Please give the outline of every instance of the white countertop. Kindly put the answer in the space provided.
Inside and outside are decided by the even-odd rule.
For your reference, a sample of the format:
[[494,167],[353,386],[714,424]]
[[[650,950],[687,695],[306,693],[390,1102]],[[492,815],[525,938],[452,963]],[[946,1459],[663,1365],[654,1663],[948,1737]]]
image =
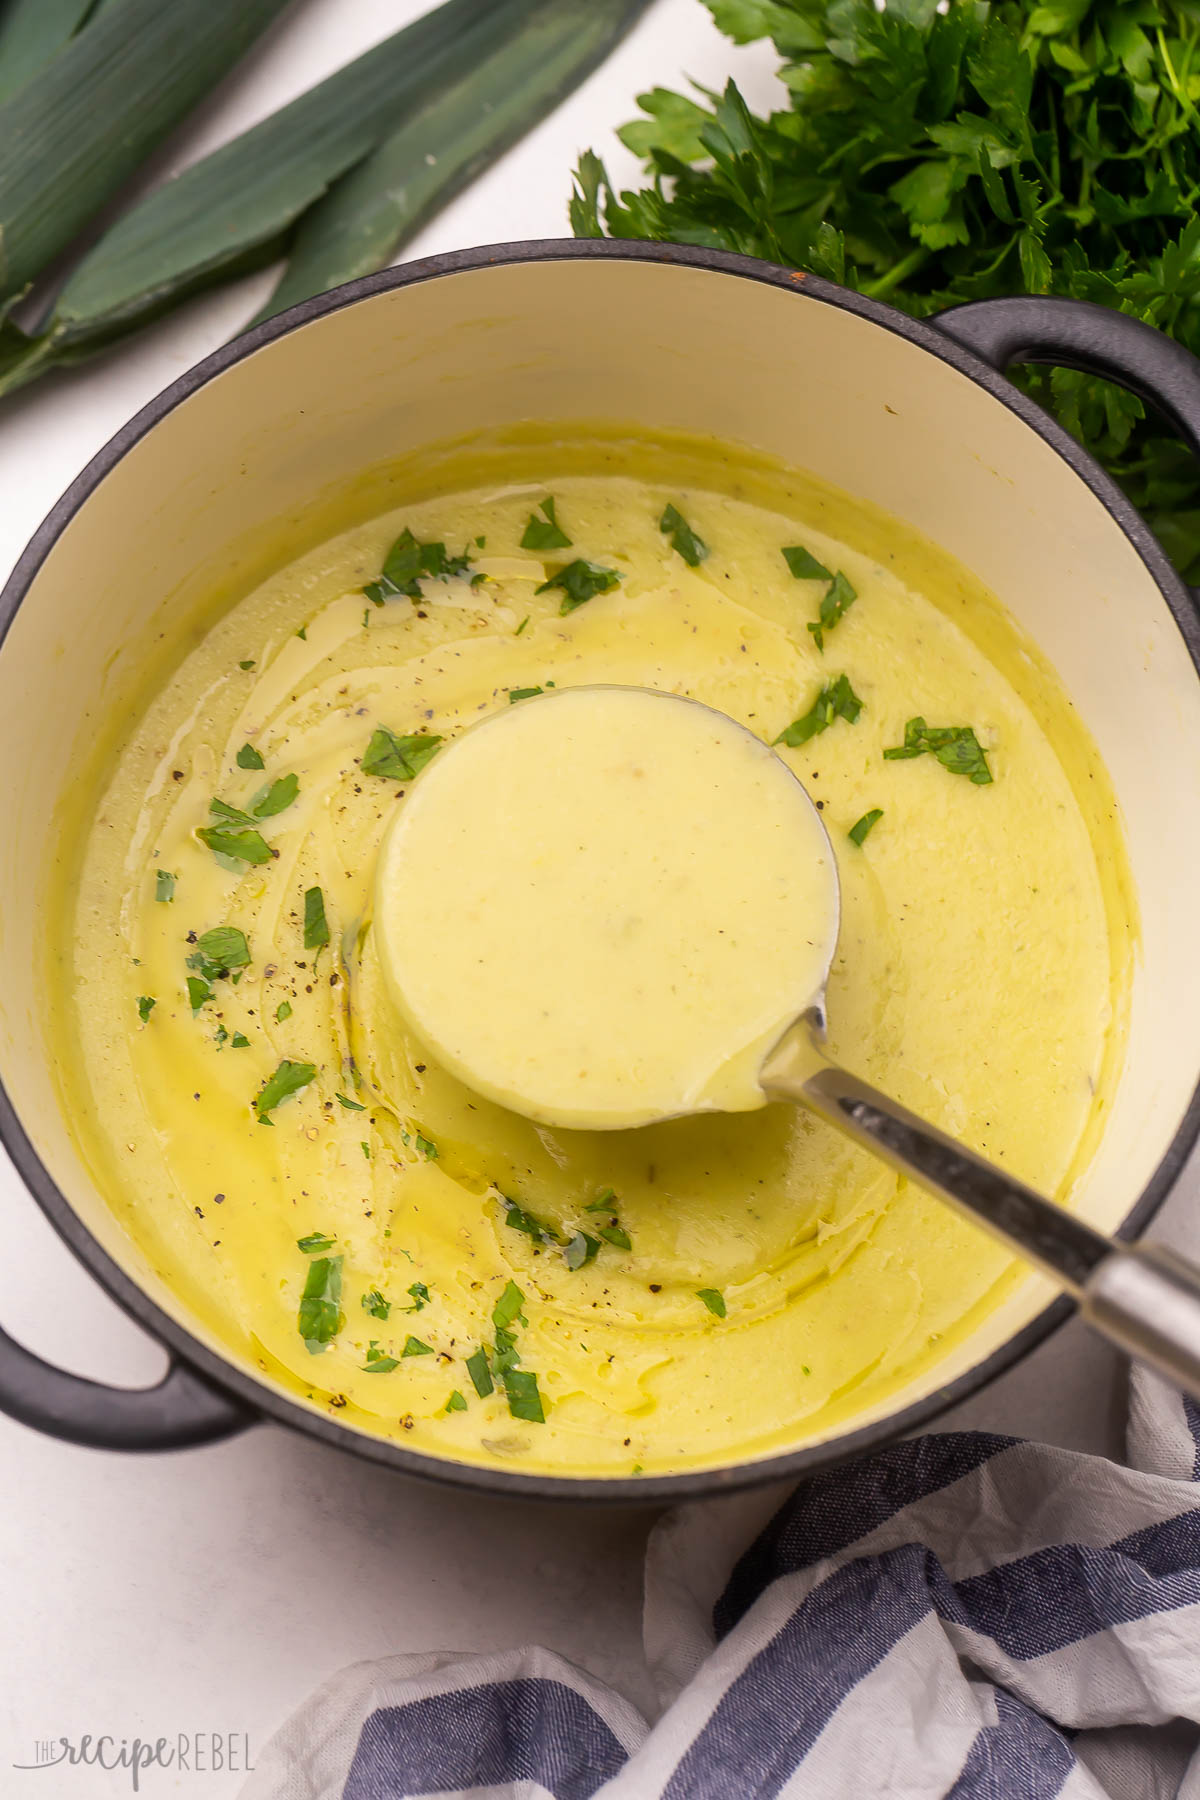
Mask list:
[[[346,1663],[399,1651],[453,1647],[471,1651],[535,1640],[578,1660],[638,1702],[647,1689],[640,1640],[641,1551],[652,1514],[541,1507],[467,1497],[407,1481],[268,1425],[211,1448],[138,1459],[71,1448],[0,1418],[5,1500],[0,1515],[0,1582],[6,1625],[0,1640],[0,1791],[7,1800],[103,1800],[132,1791],[128,1772],[79,1767],[22,1771],[43,1738],[196,1736],[249,1743],[250,1756],[318,1682]],[[699,0],[661,0],[586,86],[412,242],[408,256],[516,238],[568,235],[565,207],[577,151],[595,146],[619,180],[637,168],[612,135],[645,88],[693,79],[716,88],[734,71],[752,103],[769,99],[774,59],[768,46],[737,51],[718,35]],[[0,580],[59,493],[112,433],[149,398],[248,319],[273,279],[265,274],[198,301],[116,354],[37,386],[0,410]],[[7,1162],[0,1160],[0,1211],[6,1255],[0,1322],[33,1349],[83,1374],[136,1386],[159,1377],[163,1354],[99,1291],[55,1237]],[[162,163],[178,167],[248,125],[426,8],[424,0],[302,0]],[[948,1422],[1048,1438],[1070,1447],[1119,1453],[1124,1383],[1118,1360],[1074,1324]],[[142,1793],[225,1800],[238,1792],[240,1773],[148,1771]],[[1157,1235],[1200,1253],[1195,1165],[1163,1213]]]

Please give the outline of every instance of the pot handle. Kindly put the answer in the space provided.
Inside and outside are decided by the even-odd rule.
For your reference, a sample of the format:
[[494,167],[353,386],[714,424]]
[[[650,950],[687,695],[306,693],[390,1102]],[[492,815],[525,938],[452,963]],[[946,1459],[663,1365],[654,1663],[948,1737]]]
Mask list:
[[1137,395],[1163,415],[1193,451],[1200,457],[1200,361],[1180,344],[1143,322],[1098,304],[1061,297],[1025,295],[994,298],[960,305],[933,316],[930,323],[1002,372],[1012,363],[1050,363],[1106,378]]
[[131,1390],[106,1386],[49,1365],[0,1329],[0,1411],[38,1431],[78,1445],[107,1450],[141,1451],[178,1449],[210,1442],[237,1432],[252,1422],[252,1415],[182,1362],[173,1360],[164,1378],[155,1387]]

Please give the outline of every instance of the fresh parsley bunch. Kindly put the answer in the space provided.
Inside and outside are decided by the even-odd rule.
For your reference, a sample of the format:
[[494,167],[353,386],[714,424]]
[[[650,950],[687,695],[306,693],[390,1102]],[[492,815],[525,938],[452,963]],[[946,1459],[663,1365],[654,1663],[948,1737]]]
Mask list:
[[[616,195],[600,160],[589,151],[580,159],[570,216],[575,235],[657,239],[729,249],[804,268],[921,316],[960,302],[1019,292],[1073,296],[1123,310],[1200,350],[1200,0],[997,0],[888,0],[883,12],[870,0],[705,0],[720,27],[739,43],[770,36],[781,54],[791,106],[764,119],[752,114],[732,81],[721,97],[699,90],[696,100],[658,87],[638,101],[646,116],[621,130],[622,141],[645,159],[652,186]],[[1108,466],[1188,579],[1200,581],[1200,468],[1134,396],[1080,372],[1029,368],[1015,376]]]

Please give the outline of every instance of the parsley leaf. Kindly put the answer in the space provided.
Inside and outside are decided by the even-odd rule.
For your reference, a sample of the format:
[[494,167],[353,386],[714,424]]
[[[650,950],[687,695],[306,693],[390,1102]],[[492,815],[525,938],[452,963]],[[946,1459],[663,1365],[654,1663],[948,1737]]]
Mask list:
[[401,781],[412,780],[430,760],[443,740],[441,736],[422,733],[400,736],[381,725],[373,733],[361,763],[363,774]]
[[452,1391],[443,1410],[447,1413],[467,1410],[467,1401],[461,1392],[457,1389]]
[[617,1222],[608,1226],[600,1228],[600,1236],[609,1243],[621,1249],[628,1250],[632,1248],[630,1239],[626,1231]]
[[718,1290],[707,1288],[697,1291],[697,1296],[711,1313],[719,1318],[725,1318],[727,1314],[726,1304],[722,1293]]
[[253,818],[262,819],[279,814],[294,802],[299,792],[298,778],[293,772],[278,778],[258,792],[251,800],[249,810]]
[[904,744],[884,750],[883,754],[886,760],[903,760],[930,753],[952,773],[966,776],[976,785],[989,785],[993,780],[984,749],[979,743],[973,728],[967,726],[930,728],[919,715],[906,723]]
[[326,918],[323,892],[321,886],[314,886],[305,891],[303,943],[306,949],[320,948],[329,943],[330,935]]
[[849,830],[847,836],[860,848],[874,826],[883,817],[883,809],[875,808],[863,814]]
[[545,690],[540,685],[531,687],[517,688],[508,691],[510,704],[542,694]]
[[556,518],[555,500],[548,496],[541,504],[539,509],[544,518],[539,519],[536,512],[530,515],[520,542],[521,549],[540,550],[571,547],[572,540],[568,537]]
[[246,741],[238,751],[235,759],[238,767],[247,770],[262,770],[265,766],[264,760],[259,751]]
[[486,1349],[482,1346],[466,1359],[466,1366],[477,1395],[481,1398],[487,1398],[493,1391],[494,1385]]
[[340,1306],[342,1283],[343,1256],[339,1255],[332,1257],[317,1257],[309,1264],[297,1321],[299,1331],[311,1354],[320,1354],[345,1323]]
[[407,1338],[401,1354],[403,1358],[407,1358],[434,1354],[432,1347],[416,1337],[410,1334]]
[[210,929],[199,937],[196,949],[187,959],[187,966],[208,982],[227,977],[234,971],[246,968],[252,959],[245,933],[239,928],[227,926]]
[[297,1241],[297,1247],[306,1254],[322,1253],[332,1248],[334,1243],[334,1238],[325,1233],[316,1231]]
[[250,1041],[246,1035],[240,1032],[235,1032],[231,1041],[231,1047],[235,1049],[249,1047]]
[[514,1200],[502,1194],[501,1199],[505,1208],[505,1222],[510,1228],[527,1236],[535,1241],[562,1245],[564,1240],[554,1225],[522,1207]]
[[229,860],[257,866],[270,861],[275,853],[255,828],[231,828],[225,824],[198,829],[195,835],[216,854]]
[[584,1266],[595,1258],[600,1248],[599,1240],[582,1231],[577,1231],[565,1245],[564,1256],[568,1269],[575,1271]]
[[659,522],[660,532],[670,535],[673,548],[689,566],[695,567],[709,555],[709,546],[692,529],[674,504],[667,504]]
[[346,1110],[361,1111],[368,1110],[363,1104],[353,1100],[339,1091],[335,1094],[335,1098],[338,1104]]
[[543,1400],[540,1394],[536,1375],[530,1371],[517,1369],[506,1371],[503,1378],[506,1396],[511,1416],[530,1422],[544,1423],[545,1417]]
[[427,1286],[423,1283],[418,1281],[410,1285],[407,1292],[414,1302],[413,1306],[403,1309],[407,1313],[418,1313],[430,1302],[430,1294]]
[[378,1374],[389,1372],[399,1366],[397,1359],[380,1351],[376,1340],[370,1340],[363,1372]]
[[425,1159],[430,1161],[438,1159],[438,1150],[436,1145],[433,1141],[426,1138],[418,1130],[415,1134],[415,1146],[418,1151]]
[[208,982],[196,976],[188,976],[185,981],[191,1010],[194,1016],[212,996],[212,990]]
[[792,748],[798,747],[814,736],[823,732],[839,717],[850,723],[856,722],[864,704],[855,693],[847,677],[843,673],[832,682],[823,686],[808,713],[794,720],[774,741]]
[[155,997],[144,996],[138,996],[136,1001],[139,1018],[143,1024],[147,1022],[156,1003]]
[[807,630],[813,635],[819,651],[824,652],[824,633],[837,625],[857,597],[857,593],[843,572],[839,571],[834,578],[830,587],[819,603],[819,622],[807,622]]
[[415,600],[423,597],[422,578],[447,580],[463,573],[470,567],[469,558],[465,552],[459,556],[448,556],[444,542],[419,543],[409,527],[405,529],[388,550],[380,579],[364,586],[362,592],[377,605],[396,595],[404,595]]
[[500,1329],[505,1329],[515,1321],[525,1322],[522,1313],[525,1296],[522,1290],[510,1279],[494,1305],[492,1319],[494,1326]]
[[798,579],[810,579],[833,580],[833,573],[828,569],[806,549],[801,546],[791,546],[782,548],[782,553],[793,576]]
[[308,1062],[299,1062],[283,1059],[253,1101],[253,1110],[260,1124],[272,1125],[273,1121],[268,1115],[288,1098],[310,1084],[316,1075],[316,1065]]
[[277,1007],[275,1015],[277,1022],[283,1022],[292,1015],[292,1007],[290,1001],[284,1000]]
[[584,559],[577,559],[560,569],[534,591],[539,594],[557,588],[562,590],[563,598],[560,607],[560,615],[566,615],[593,598],[618,586],[621,580],[619,572]]
[[386,1321],[390,1314],[391,1306],[378,1289],[373,1289],[361,1296],[361,1304],[364,1310],[370,1315]]
[[155,884],[155,901],[163,903],[169,903],[173,901],[177,877],[174,873],[160,869],[156,871]]

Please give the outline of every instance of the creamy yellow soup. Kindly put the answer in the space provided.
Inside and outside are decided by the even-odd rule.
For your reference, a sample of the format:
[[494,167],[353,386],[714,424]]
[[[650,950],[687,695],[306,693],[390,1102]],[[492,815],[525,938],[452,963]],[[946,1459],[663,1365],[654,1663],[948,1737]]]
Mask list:
[[477,1093],[543,1123],[580,1129],[630,1128],[692,1112],[747,1110],[765,1105],[759,1069],[787,1026],[820,996],[836,937],[838,902],[835,864],[826,834],[799,781],[761,739],[710,707],[653,689],[589,685],[527,695],[443,748],[390,827],[376,870],[374,932],[389,991],[427,1049]]
[[[122,1225],[191,1318],[264,1378],[345,1422],[445,1458],[576,1475],[649,1474],[768,1454],[826,1433],[917,1380],[998,1303],[1016,1277],[1004,1250],[816,1120],[787,1105],[600,1133],[539,1126],[468,1089],[403,1022],[383,976],[372,896],[380,847],[454,738],[529,690],[611,683],[697,697],[772,742],[821,808],[839,866],[843,925],[828,992],[832,1055],[1043,1190],[1067,1196],[1096,1140],[1119,1065],[1132,933],[1121,840],[1102,766],[1053,676],[977,583],[906,530],[818,486],[707,446],[646,451],[616,440],[557,444],[532,434],[522,443],[409,472],[392,511],[333,536],[197,627],[176,667],[143,696],[133,724],[77,789],[78,854],[58,876],[51,1021],[62,1084],[84,1156]],[[415,548],[389,564],[409,593],[379,582],[390,549],[407,531]],[[570,947],[552,946],[558,978],[573,980]],[[575,561],[609,571],[611,582],[579,581]]]

